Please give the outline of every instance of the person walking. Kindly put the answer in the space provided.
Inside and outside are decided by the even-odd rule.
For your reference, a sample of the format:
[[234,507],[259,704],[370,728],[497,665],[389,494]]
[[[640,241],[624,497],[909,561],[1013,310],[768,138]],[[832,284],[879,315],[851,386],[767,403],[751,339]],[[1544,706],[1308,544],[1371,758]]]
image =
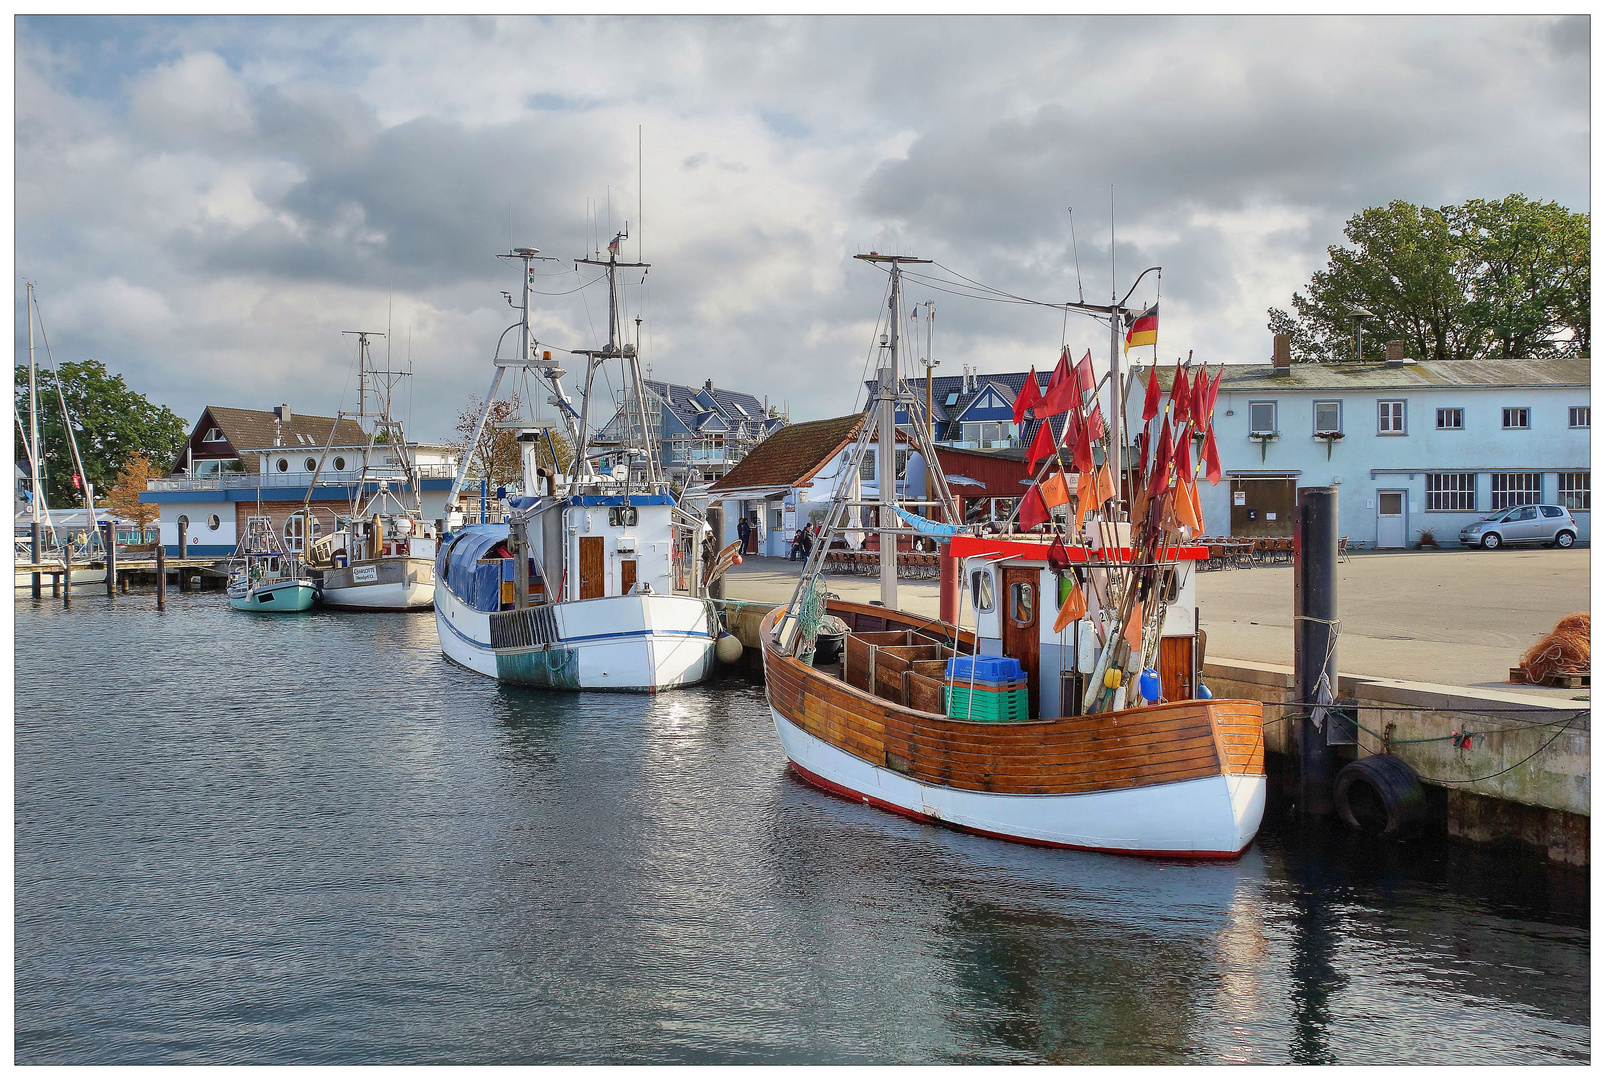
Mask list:
[[738,519],[737,530],[741,553],[745,555],[748,549],[748,542],[751,529],[750,524],[745,516]]

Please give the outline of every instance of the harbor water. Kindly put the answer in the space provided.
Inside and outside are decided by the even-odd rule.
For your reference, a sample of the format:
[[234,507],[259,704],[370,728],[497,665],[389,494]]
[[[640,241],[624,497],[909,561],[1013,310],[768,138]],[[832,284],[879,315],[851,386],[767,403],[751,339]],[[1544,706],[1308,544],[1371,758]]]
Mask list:
[[916,823],[814,791],[789,775],[758,681],[743,676],[657,697],[507,690],[441,659],[432,614],[242,615],[216,593],[170,593],[162,614],[150,594],[109,598],[85,589],[65,612],[57,600],[16,600],[15,853],[15,1060],[19,1063],[967,1062],[1572,1063],[1589,1060],[1590,940],[1586,883],[1519,857],[1300,834],[1276,814],[1241,860],[1206,865],[1035,849]]

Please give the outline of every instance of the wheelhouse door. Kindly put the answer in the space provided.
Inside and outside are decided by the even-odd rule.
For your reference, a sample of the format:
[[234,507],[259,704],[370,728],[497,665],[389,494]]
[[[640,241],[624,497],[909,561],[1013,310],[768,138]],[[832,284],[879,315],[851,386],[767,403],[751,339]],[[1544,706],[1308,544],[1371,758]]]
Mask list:
[[597,536],[581,536],[579,540],[579,600],[598,598],[605,596],[605,575],[604,538]]
[[1036,569],[1004,567],[1003,572],[1003,650],[1005,654],[1019,661],[1027,675],[1030,716],[1039,716],[1038,664],[1040,645],[1039,621],[1041,609],[1040,574]]

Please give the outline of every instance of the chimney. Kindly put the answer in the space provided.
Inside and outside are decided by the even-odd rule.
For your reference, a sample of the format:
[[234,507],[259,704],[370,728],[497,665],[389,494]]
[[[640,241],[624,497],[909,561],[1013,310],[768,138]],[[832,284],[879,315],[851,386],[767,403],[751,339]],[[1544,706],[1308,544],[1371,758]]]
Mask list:
[[292,417],[292,411],[290,406],[286,403],[274,408],[273,412],[276,418],[284,424],[288,425],[291,421]]
[[714,387],[711,378],[706,380],[704,388],[706,392],[712,393]]
[[1386,366],[1390,368],[1401,367],[1406,361],[1404,353],[1404,343],[1401,339],[1386,342]]
[[1272,361],[1273,375],[1290,375],[1291,358],[1290,347],[1290,335],[1283,333],[1273,334],[1273,352]]

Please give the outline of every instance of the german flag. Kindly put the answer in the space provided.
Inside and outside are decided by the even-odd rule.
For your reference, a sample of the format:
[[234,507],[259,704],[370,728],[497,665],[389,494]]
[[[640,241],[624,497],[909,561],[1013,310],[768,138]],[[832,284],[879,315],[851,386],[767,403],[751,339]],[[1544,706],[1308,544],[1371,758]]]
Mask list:
[[1141,313],[1131,325],[1125,339],[1125,352],[1128,353],[1133,346],[1154,345],[1157,340],[1157,302]]

